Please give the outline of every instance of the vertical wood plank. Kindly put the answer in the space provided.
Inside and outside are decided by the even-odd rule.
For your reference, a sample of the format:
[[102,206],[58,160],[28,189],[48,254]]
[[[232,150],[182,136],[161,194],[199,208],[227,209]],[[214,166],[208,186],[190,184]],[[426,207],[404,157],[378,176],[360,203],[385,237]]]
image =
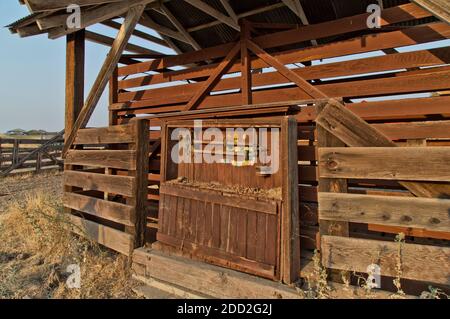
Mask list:
[[[65,95],[65,139],[67,142],[67,135],[73,128],[75,122],[79,115],[84,103],[85,55],[85,30],[81,30],[67,35],[66,42],[66,72]],[[78,188],[68,186],[64,186],[64,192],[72,192]],[[75,166],[65,165],[63,170],[71,170],[75,168]],[[68,208],[64,208],[65,213],[69,214],[73,211]]]
[[[331,221],[322,219],[319,221],[320,235],[325,235],[342,236],[349,237],[349,224],[346,222]],[[333,179],[321,178],[319,181],[319,192],[332,192],[339,193],[337,192],[346,193],[347,191],[347,179]],[[317,129],[318,147],[345,147],[345,143],[324,129],[321,125],[317,125]],[[321,112],[326,105],[326,103],[317,104],[317,115]]]
[[148,158],[149,150],[149,120],[139,120],[134,122],[134,133],[136,137],[136,142],[130,145],[131,149],[136,151],[136,171],[130,171],[129,174],[135,178],[136,187],[135,188],[135,196],[131,198],[127,199],[127,203],[131,206],[135,207],[135,216],[131,219],[134,223],[133,229],[127,229],[127,233],[128,233],[134,236],[134,248],[142,247],[145,243],[145,234],[147,219],[147,210],[148,180],[149,162]]
[[242,101],[242,105],[247,105],[252,104],[252,86],[251,63],[251,59],[249,51],[247,48],[247,40],[250,39],[251,33],[250,27],[247,21],[241,20],[240,24],[241,28],[241,79]]
[[253,260],[257,259],[256,258],[257,236],[257,216],[255,212],[253,212],[249,211],[247,215],[247,258]]
[[287,284],[293,283],[298,279],[300,267],[300,241],[299,218],[298,169],[297,138],[297,123],[294,117],[287,117],[282,120],[281,131],[281,161],[280,166],[283,172],[283,205],[281,223],[281,277],[283,282]]

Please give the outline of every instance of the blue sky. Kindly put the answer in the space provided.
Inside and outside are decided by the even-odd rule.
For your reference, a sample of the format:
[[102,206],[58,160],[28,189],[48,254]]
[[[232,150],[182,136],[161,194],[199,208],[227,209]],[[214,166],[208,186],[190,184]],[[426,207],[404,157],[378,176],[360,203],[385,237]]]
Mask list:
[[[65,61],[65,39],[50,40],[44,35],[35,37],[23,38],[12,34],[4,26],[29,13],[25,6],[20,6],[17,1],[0,1],[0,24],[2,28],[0,32],[0,69],[2,73],[0,79],[0,106],[1,110],[0,123],[0,132],[15,128],[32,129],[45,129],[51,131],[58,131],[62,129],[64,124]],[[107,50],[97,45],[87,44],[86,82],[92,83],[101,65]],[[95,125],[105,125],[107,118],[107,100],[103,97],[94,115],[90,124]]]

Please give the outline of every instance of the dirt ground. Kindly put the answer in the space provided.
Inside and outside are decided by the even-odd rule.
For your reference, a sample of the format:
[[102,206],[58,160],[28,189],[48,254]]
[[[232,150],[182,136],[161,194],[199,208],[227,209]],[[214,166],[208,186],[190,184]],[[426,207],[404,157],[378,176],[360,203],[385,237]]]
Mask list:
[[13,176],[0,180],[0,214],[5,213],[10,205],[16,201],[22,201],[26,195],[34,193],[44,192],[50,196],[56,198],[61,198],[62,194],[62,174],[59,172],[50,172],[39,175],[29,175],[29,174]]
[[[67,220],[62,208],[62,173],[46,173],[38,176],[18,176],[0,179],[0,298],[30,298],[34,299],[59,298],[138,298],[133,291],[139,284],[132,279],[128,259],[72,234],[70,224]],[[80,270],[80,288],[72,288],[67,283],[73,273],[74,266]]]

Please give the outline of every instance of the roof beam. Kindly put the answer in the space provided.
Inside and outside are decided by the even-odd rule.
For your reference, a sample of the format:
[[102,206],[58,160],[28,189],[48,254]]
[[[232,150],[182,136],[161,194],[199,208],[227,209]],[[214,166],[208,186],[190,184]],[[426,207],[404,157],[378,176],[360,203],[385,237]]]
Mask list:
[[29,9],[33,13],[51,10],[56,10],[65,9],[72,4],[76,4],[80,6],[84,6],[102,4],[106,3],[119,2],[123,0],[49,0],[24,0],[25,3]]
[[195,50],[199,50],[203,48],[198,44],[198,43],[189,33],[183,26],[179,21],[167,7],[167,6],[162,3],[160,8],[164,14],[177,29],[185,38],[189,43]]
[[[298,16],[301,21],[303,25],[309,25],[309,21],[299,0],[282,0],[283,3],[293,12]],[[317,40],[311,40],[311,42],[314,46],[318,45]]]
[[204,2],[200,0],[183,0],[186,2],[200,10],[206,13],[220,21],[228,25],[232,28],[240,32],[240,28],[238,24],[231,18],[225,15],[219,11]]
[[[121,15],[125,13],[132,7],[138,5],[146,5],[157,0],[129,0],[125,1],[117,2],[100,6],[97,8],[83,12],[82,13],[81,25],[79,29],[75,28],[69,28],[65,22],[60,26],[53,29],[49,30],[49,39],[55,39],[60,37],[77,31],[81,29],[84,29],[91,25],[102,22],[102,21],[114,18]],[[66,15],[67,20],[68,15]]]
[[[242,13],[237,15],[238,20],[244,18],[254,15],[273,10],[286,6],[282,3],[277,3],[275,4],[258,8]],[[221,21],[216,20],[209,23],[207,23],[192,27],[187,29],[188,32],[193,32],[212,27],[218,25],[222,23]]]
[[[140,38],[159,45],[162,46],[169,48],[167,44],[164,40],[139,30],[134,30],[133,35]],[[100,23],[111,28],[115,29],[120,30],[121,26],[121,24],[115,21],[111,20],[107,20]]]
[[130,8],[123,24],[115,39],[110,51],[106,58],[86,101],[74,125],[70,135],[66,136],[66,141],[62,153],[64,158],[75,140],[79,129],[85,128],[101,97],[113,73],[134,30],[141,16],[144,11],[145,5],[137,5]]
[[221,2],[221,3],[227,12],[230,17],[234,20],[234,22],[238,23],[238,19],[239,20],[234,10],[231,6],[229,2],[229,0],[220,0]]
[[155,31],[162,35],[164,35],[177,40],[190,44],[188,40],[181,33],[160,25],[155,22],[154,21],[148,14],[149,13],[145,12],[144,13],[141,18],[140,23],[144,26],[154,30]]
[[[88,41],[108,46],[112,46],[114,42],[114,39],[110,37],[104,35],[89,31],[86,30],[85,35]],[[154,51],[134,44],[128,43],[125,48],[125,51],[141,54],[146,54],[154,56],[158,56],[160,57],[165,55],[160,52]]]
[[438,18],[445,22],[450,24],[450,2],[447,0],[411,0],[411,2],[413,2],[431,13]]

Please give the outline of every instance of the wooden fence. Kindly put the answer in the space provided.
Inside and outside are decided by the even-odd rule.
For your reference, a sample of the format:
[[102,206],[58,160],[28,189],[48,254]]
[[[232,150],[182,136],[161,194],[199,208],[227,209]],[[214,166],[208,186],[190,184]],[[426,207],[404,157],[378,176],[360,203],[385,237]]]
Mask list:
[[54,167],[62,168],[62,164],[61,153],[64,141],[62,132],[50,139],[16,139],[0,139],[0,177],[3,177],[22,169],[27,172],[39,172],[43,169]]
[[[350,113],[332,104],[317,117],[319,180],[319,204],[320,244],[323,263],[327,268],[366,274],[370,265],[375,264],[381,268],[381,275],[387,277],[400,277],[404,279],[448,286],[450,282],[450,249],[447,244],[450,237],[450,199],[448,199],[450,151],[448,140],[450,136],[450,121],[423,122],[369,125],[363,120],[350,122]],[[405,238],[395,238],[398,233],[403,233]]]
[[147,198],[147,182],[149,143],[149,121],[137,121],[132,124],[104,128],[86,129],[80,130],[75,141],[76,148],[68,152],[65,162],[64,184],[65,186],[64,205],[70,214],[71,222],[77,226],[77,232],[86,237],[130,257],[133,249],[144,245]]

